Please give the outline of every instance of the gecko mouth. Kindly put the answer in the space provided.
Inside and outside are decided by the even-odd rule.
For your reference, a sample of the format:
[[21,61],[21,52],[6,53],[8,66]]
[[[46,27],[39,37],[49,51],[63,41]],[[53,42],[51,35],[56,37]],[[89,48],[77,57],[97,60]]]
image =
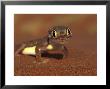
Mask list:
[[67,42],[69,38],[58,38],[60,39],[56,39],[55,38],[56,42],[63,44]]

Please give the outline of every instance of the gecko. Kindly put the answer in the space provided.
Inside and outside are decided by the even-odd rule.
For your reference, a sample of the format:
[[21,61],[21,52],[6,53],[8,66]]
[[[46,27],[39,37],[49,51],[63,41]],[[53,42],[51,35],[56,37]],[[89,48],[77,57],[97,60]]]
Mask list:
[[70,28],[66,26],[53,26],[55,27],[51,27],[48,31],[48,35],[42,38],[33,40],[26,42],[22,43],[19,48],[15,51],[15,56],[26,55],[32,56],[36,57],[36,61],[38,62],[42,60],[43,57],[53,58],[58,59],[62,59],[66,57],[67,57],[68,51],[66,47],[64,45],[65,42],[72,37],[72,33]]

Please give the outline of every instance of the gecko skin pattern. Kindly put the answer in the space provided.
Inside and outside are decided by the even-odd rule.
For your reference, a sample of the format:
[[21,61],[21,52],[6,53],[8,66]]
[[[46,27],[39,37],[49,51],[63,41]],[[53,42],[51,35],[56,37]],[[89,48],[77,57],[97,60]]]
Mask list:
[[71,36],[72,38],[72,34],[70,28],[66,26],[55,26],[51,28],[50,28],[48,32],[48,35],[47,36],[40,39],[32,40],[28,42],[25,42],[22,44],[20,46],[15,52],[15,56],[20,55],[26,55],[35,56],[37,60],[41,60],[44,57],[51,58],[60,59],[64,59],[62,58],[67,57],[68,53],[68,51],[66,47],[65,48],[64,44]]

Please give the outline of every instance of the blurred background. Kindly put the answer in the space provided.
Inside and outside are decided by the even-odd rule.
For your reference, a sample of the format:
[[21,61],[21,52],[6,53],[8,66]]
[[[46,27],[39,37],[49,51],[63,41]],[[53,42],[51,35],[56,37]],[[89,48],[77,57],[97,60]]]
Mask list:
[[[34,65],[31,59],[34,59],[30,57],[23,58],[23,57],[20,58],[24,60],[21,60],[17,57],[15,57],[15,75],[96,75],[97,67],[97,15],[95,14],[15,14],[14,17],[14,36],[15,50],[17,44],[21,44],[24,42],[32,40],[46,36],[48,33],[48,29],[51,27],[58,25],[62,25],[67,26],[71,29],[73,37],[64,45],[68,48],[69,52],[69,54],[68,58],[60,61],[56,60],[51,60],[47,63],[43,65],[47,66],[50,65],[50,66],[54,65],[58,66],[62,66],[65,65],[65,68],[57,68],[57,67],[53,69],[47,68],[48,69],[37,67],[38,72],[37,70],[35,73],[36,68],[31,68],[25,69],[27,68],[21,68],[19,65],[19,63],[24,65],[25,67],[27,64]],[[51,71],[51,72],[48,71],[52,70]],[[41,72],[42,70],[43,72],[43,73]],[[73,66],[74,64],[74,68]],[[29,71],[31,72],[28,72]],[[64,72],[61,72],[62,71]]]
[[57,25],[64,25],[70,27],[71,30],[73,34],[74,43],[76,41],[74,40],[82,39],[82,41],[85,41],[85,39],[90,39],[90,37],[95,38],[96,38],[97,26],[97,16],[95,14],[89,15],[91,14],[48,14],[50,15],[46,14],[35,14],[31,15],[25,14],[27,15],[19,14],[15,14],[14,19],[14,24],[15,22],[14,27],[15,31],[14,32],[15,38],[14,36],[15,40],[15,44],[22,43],[24,41],[30,40],[33,39],[40,38],[47,35],[48,33],[49,28]]

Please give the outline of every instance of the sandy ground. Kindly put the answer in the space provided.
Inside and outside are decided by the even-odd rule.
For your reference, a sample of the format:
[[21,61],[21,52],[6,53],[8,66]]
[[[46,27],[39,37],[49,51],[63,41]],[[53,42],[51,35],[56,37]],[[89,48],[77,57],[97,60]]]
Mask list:
[[[17,56],[15,56],[14,63],[14,75],[19,76],[96,76],[97,74],[97,32],[96,25],[97,27],[96,15],[18,15],[16,14],[14,19],[15,23],[14,27],[15,29],[15,43],[15,49],[18,49],[16,45],[21,43],[21,45],[23,41],[27,41],[45,36],[47,33],[49,26],[60,25],[61,24],[67,25],[71,28],[73,35],[73,36],[65,45],[68,49],[69,53],[68,57],[65,59],[59,60],[44,58],[44,61],[40,63],[36,63],[35,58],[30,56],[23,55]],[[38,29],[40,30],[35,30]]]

